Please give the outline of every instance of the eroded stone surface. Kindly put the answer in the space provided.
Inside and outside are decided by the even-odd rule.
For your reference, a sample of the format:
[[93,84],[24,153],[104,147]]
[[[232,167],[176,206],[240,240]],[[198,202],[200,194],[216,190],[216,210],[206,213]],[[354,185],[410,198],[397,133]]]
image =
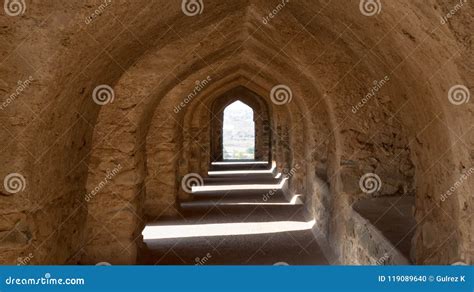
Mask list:
[[[19,256],[34,254],[34,263],[103,262],[134,263],[141,242],[140,233],[148,217],[177,215],[176,198],[186,199],[180,187],[182,176],[190,172],[206,173],[211,150],[208,106],[216,99],[239,85],[250,89],[264,99],[269,109],[272,157],[283,172],[299,167],[290,180],[292,192],[306,194],[308,207],[323,232],[345,263],[373,263],[384,251],[374,249],[369,229],[351,227],[351,204],[366,197],[410,195],[416,197],[415,216],[418,224],[412,246],[413,262],[421,264],[448,264],[458,261],[473,263],[473,179],[467,179],[442,201],[443,196],[473,165],[474,134],[472,101],[456,106],[448,98],[449,89],[460,83],[473,91],[472,56],[472,8],[464,7],[444,25],[440,21],[458,1],[385,2],[380,15],[368,18],[359,11],[359,1],[292,1],[267,23],[262,23],[262,18],[276,7],[270,1],[206,1],[203,14],[193,17],[184,16],[179,1],[138,1],[113,3],[90,22],[88,17],[101,5],[102,1],[29,3],[25,14],[17,17],[0,14],[0,93],[0,135],[3,139],[0,161],[0,179],[11,173],[21,173],[26,179],[26,188],[18,193],[0,197],[0,231],[6,240],[0,244],[0,263],[16,263]],[[359,187],[359,178],[366,173],[377,173],[382,183],[380,191],[366,195]],[[92,100],[93,89],[105,83],[114,89],[114,102],[100,106]],[[292,89],[292,102],[277,106],[270,98],[271,89],[280,83]],[[211,79],[177,114],[174,110],[196,87],[196,82]],[[348,234],[354,234],[370,245],[345,244]]]

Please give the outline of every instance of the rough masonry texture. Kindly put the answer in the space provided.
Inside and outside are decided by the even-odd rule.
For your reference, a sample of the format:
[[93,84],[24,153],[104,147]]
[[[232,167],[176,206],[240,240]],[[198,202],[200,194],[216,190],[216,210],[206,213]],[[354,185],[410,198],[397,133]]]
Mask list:
[[[451,264],[457,262],[474,263],[473,176],[457,182],[474,166],[474,108],[472,100],[456,105],[450,98],[450,89],[461,84],[469,94],[474,92],[473,10],[469,1],[446,21],[442,21],[459,1],[438,0],[416,1],[384,1],[379,14],[370,17],[361,12],[360,1],[299,0],[289,2],[271,18],[265,19],[282,2],[261,0],[204,1],[202,13],[191,17],[182,12],[181,1],[106,1],[51,1],[27,1],[26,11],[18,17],[0,13],[0,149],[0,179],[17,172],[25,178],[25,189],[13,194],[3,187],[0,194],[0,264],[15,264],[32,253],[31,264],[135,264],[143,244],[141,233],[146,223],[181,213],[178,202],[190,199],[181,187],[181,179],[190,172],[205,176],[211,161],[221,158],[222,110],[237,97],[255,110],[258,159],[276,160],[278,170],[291,174],[290,187],[294,194],[303,194],[308,219],[315,219],[314,235],[341,264]],[[407,222],[413,227],[409,236],[392,240],[384,230],[398,222]],[[380,177],[381,187],[374,192],[364,192],[360,186],[361,176],[372,173]],[[272,88],[283,84],[291,90],[291,98],[279,105],[272,97]],[[95,88],[106,84],[111,90],[108,101],[101,105],[93,98]],[[384,222],[377,222],[377,216],[393,203],[403,212]],[[404,242],[404,250],[394,248],[399,240]],[[442,196],[455,185],[449,196]]]

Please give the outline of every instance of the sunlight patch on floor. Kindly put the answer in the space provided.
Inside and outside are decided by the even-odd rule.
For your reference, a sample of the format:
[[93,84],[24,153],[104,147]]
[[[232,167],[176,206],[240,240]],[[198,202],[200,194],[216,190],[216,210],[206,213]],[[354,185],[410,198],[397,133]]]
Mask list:
[[249,190],[281,190],[287,181],[289,179],[283,178],[280,183],[276,184],[248,184],[230,185],[226,185],[204,186],[192,186],[192,193],[204,192],[211,191],[219,191],[242,190],[242,191]]
[[272,174],[275,172],[276,168],[276,164],[273,160],[272,165],[273,166],[269,169],[263,170],[234,170],[214,171],[208,171],[208,175],[211,176],[222,176],[237,175],[241,175],[262,174]]
[[314,226],[315,220],[307,222],[295,221],[256,222],[242,223],[229,223],[207,224],[174,225],[152,226],[146,226],[142,233],[144,240],[151,240],[177,238],[201,237],[220,236],[243,235],[262,234],[286,232],[294,231],[309,230]]

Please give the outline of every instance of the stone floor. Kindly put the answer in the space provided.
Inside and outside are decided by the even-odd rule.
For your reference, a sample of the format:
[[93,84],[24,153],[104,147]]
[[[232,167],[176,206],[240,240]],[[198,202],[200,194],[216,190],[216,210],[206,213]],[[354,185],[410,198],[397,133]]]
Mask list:
[[[328,265],[327,261],[313,236],[311,229],[286,231],[262,234],[215,236],[206,236],[187,238],[153,239],[145,241],[147,247],[140,256],[139,264],[182,265],[194,265],[198,264],[219,265],[271,265],[282,262],[292,265]],[[269,215],[265,208],[257,207],[245,218],[241,215],[236,215],[215,210],[207,214],[204,219],[190,216],[185,218],[165,220],[150,226],[177,225],[190,225],[204,222],[210,224],[217,221],[224,222],[258,222],[274,222],[275,214]],[[289,220],[302,223],[306,221],[297,215]]]
[[[183,216],[179,218],[168,218],[148,225],[144,232],[145,246],[139,258],[139,263],[149,265],[157,264],[162,265],[272,265],[277,264],[300,265],[328,265],[327,261],[316,241],[311,229],[314,224],[304,217],[301,201],[295,197],[289,201],[285,188],[273,189],[269,184],[279,184],[282,178],[275,178],[275,174],[270,173],[251,176],[258,179],[249,179],[249,173],[244,176],[248,179],[243,179],[241,174],[230,176],[220,174],[205,180],[205,186],[217,186],[217,189],[193,191],[194,201],[182,203]],[[229,190],[226,185],[247,184],[250,180],[257,187],[261,181],[260,189],[249,187],[243,190]]]

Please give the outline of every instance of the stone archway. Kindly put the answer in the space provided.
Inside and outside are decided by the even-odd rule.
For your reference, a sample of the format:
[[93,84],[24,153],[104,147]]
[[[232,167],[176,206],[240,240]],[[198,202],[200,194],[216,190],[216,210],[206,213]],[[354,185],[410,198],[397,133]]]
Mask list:
[[254,112],[255,132],[255,160],[260,161],[271,161],[271,136],[271,126],[270,115],[266,103],[255,93],[243,87],[239,87],[228,92],[216,99],[212,105],[211,110],[212,121],[211,122],[211,159],[210,163],[212,162],[223,161],[223,147],[222,132],[224,117],[224,110],[231,104],[238,100],[243,102],[252,108]]
[[[35,252],[34,261],[44,264],[110,261],[133,264],[141,241],[140,232],[147,220],[146,212],[153,217],[176,214],[177,191],[183,174],[193,171],[206,174],[211,151],[208,109],[215,98],[238,86],[252,88],[268,105],[272,141],[268,156],[279,161],[279,170],[304,165],[293,177],[294,192],[305,193],[308,213],[316,219],[317,229],[333,248],[343,263],[368,264],[376,262],[384,251],[374,248],[374,243],[388,241],[364,235],[378,233],[376,226],[364,220],[354,208],[362,201],[411,194],[415,220],[412,261],[418,264],[448,264],[458,261],[472,262],[472,180],[457,181],[469,174],[473,164],[472,116],[472,102],[460,104],[449,94],[456,90],[465,96],[472,91],[472,55],[468,25],[473,11],[465,8],[443,25],[438,22],[453,8],[447,1],[431,0],[427,4],[387,2],[379,15],[370,18],[359,11],[359,2],[300,1],[292,3],[263,26],[260,18],[274,8],[269,1],[233,1],[229,6],[214,0],[206,1],[205,13],[197,17],[185,16],[177,2],[136,0],[109,6],[105,12],[112,17],[99,17],[86,25],[79,20],[90,14],[90,6],[72,2],[47,5],[32,2],[24,17],[0,17],[4,30],[0,52],[4,58],[0,74],[0,91],[6,94],[0,104],[1,134],[6,143],[2,147],[0,177],[19,172],[26,182],[26,189],[14,194],[1,190],[2,235],[8,235],[0,249],[0,261],[12,264],[20,256]],[[292,88],[294,100],[280,107],[269,104],[268,95],[276,84],[284,84]],[[367,173],[376,173],[382,182],[381,192],[372,194],[363,193],[358,182]],[[197,91],[194,101],[176,113],[172,110],[195,91],[196,80],[203,80],[212,75],[211,85]],[[97,87],[113,89],[112,102],[105,104],[92,98]],[[93,192],[120,165],[120,172],[93,196]],[[456,185],[455,192],[446,193]]]
[[255,148],[256,144],[255,125],[255,114],[253,109],[246,104],[239,100],[237,100],[230,104],[224,109],[223,116],[223,129],[222,138],[223,160],[231,162],[248,161],[255,161],[256,154]]

